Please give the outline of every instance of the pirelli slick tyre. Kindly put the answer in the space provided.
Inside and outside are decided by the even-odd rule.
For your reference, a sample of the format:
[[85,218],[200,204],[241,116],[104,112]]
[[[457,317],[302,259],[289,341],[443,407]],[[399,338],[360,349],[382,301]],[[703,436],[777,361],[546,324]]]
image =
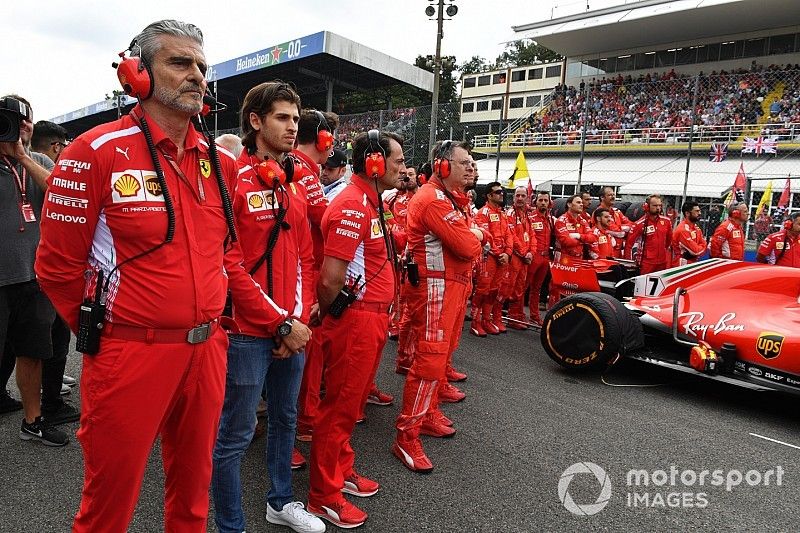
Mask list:
[[644,346],[644,337],[640,322],[619,301],[609,295],[596,292],[589,292],[571,296],[559,301],[549,310],[544,318],[541,333],[541,342],[548,355],[560,365],[570,370],[581,371],[599,370],[607,366],[618,355]]

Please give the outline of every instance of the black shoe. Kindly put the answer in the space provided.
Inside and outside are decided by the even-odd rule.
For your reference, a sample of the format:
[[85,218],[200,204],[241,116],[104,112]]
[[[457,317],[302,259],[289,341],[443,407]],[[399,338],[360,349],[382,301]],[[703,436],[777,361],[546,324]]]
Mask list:
[[42,415],[48,424],[54,426],[78,421],[80,418],[80,411],[70,404],[62,401],[55,409],[46,408],[42,407]]
[[20,438],[25,441],[32,440],[37,440],[48,446],[58,447],[65,446],[69,441],[67,434],[51,426],[47,423],[39,415],[33,423],[29,424],[23,419],[20,432]]
[[18,400],[11,397],[8,391],[2,391],[0,394],[0,413],[7,413],[17,411],[22,409],[22,403]]

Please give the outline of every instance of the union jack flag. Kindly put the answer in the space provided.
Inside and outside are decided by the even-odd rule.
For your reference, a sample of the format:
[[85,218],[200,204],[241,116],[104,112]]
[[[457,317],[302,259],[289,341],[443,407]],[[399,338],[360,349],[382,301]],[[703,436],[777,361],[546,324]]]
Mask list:
[[757,156],[763,153],[768,154],[768,153],[775,154],[777,153],[777,140],[774,138],[765,138],[761,136],[757,138],[745,137],[742,148],[742,153],[755,153]]
[[725,160],[727,156],[728,144],[727,142],[712,142],[709,157],[709,161],[716,162],[721,162]]

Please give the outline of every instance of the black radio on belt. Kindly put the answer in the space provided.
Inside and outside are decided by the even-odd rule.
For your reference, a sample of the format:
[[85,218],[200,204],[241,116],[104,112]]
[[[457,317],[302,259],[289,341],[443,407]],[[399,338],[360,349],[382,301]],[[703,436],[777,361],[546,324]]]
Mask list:
[[328,314],[335,318],[339,318],[348,307],[356,300],[358,292],[358,283],[361,278],[360,274],[350,286],[346,284],[342,287],[334,300],[329,307]]
[[93,355],[97,354],[99,350],[101,333],[104,326],[106,306],[103,301],[103,271],[99,269],[95,290],[94,301],[87,298],[79,308],[79,321],[76,344],[76,351],[89,355]]
[[412,286],[417,287],[420,281],[419,272],[419,268],[418,264],[414,262],[413,255],[411,252],[408,252],[405,264],[407,278]]

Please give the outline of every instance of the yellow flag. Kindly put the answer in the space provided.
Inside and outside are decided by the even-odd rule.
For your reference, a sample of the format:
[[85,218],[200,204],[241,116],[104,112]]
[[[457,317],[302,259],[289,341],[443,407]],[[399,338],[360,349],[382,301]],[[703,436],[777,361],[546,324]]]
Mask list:
[[515,188],[515,180],[517,179],[530,178],[525,157],[522,151],[520,151],[517,157],[515,164],[515,168],[513,173],[509,179],[507,183],[506,187],[511,189]]
[[760,215],[765,207],[771,207],[772,193],[772,181],[770,180],[766,188],[758,205],[756,213],[756,218]]

